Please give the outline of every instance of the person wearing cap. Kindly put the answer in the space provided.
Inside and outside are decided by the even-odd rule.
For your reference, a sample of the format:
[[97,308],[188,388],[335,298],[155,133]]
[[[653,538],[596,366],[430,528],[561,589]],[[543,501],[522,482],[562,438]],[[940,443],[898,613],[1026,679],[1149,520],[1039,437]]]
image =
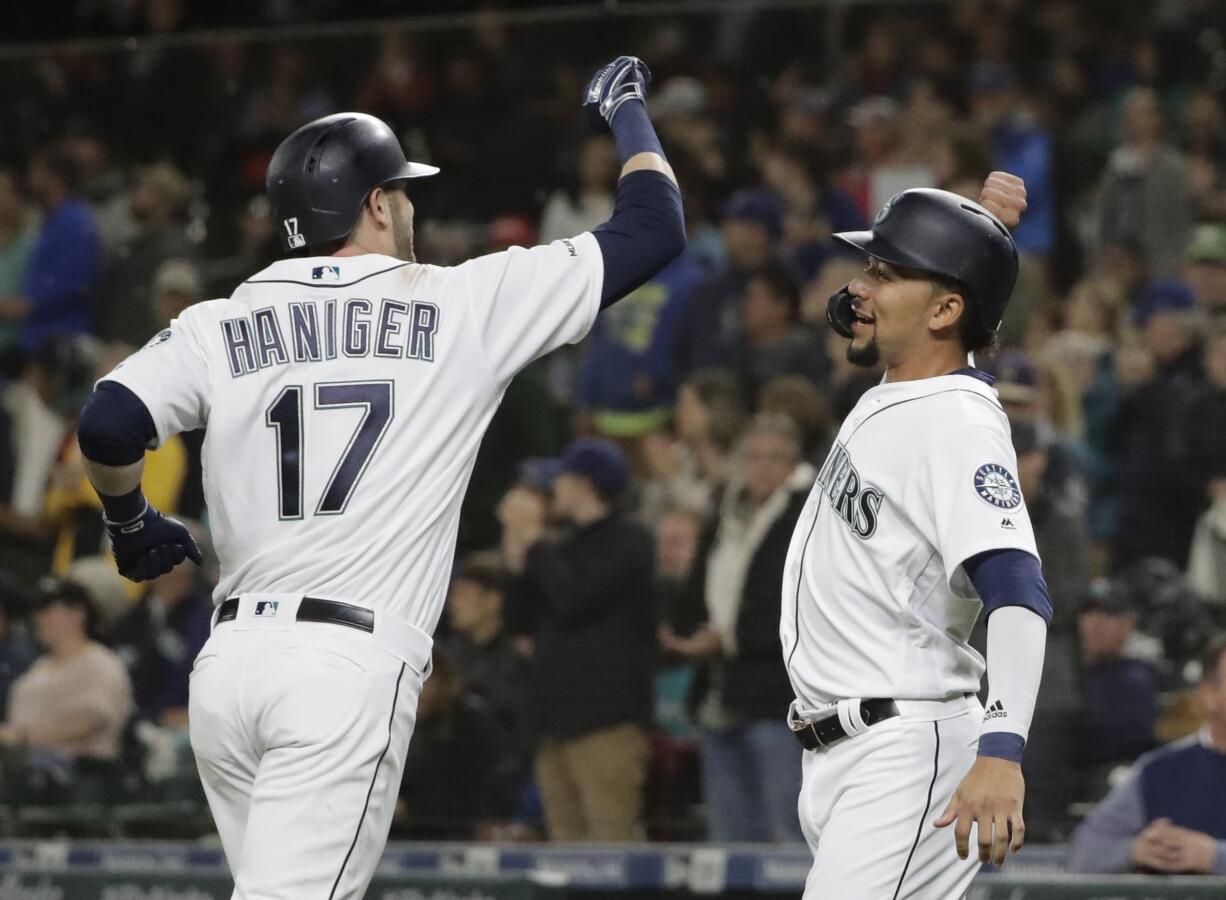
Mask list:
[[188,307],[204,299],[204,288],[198,268],[190,259],[172,258],[165,261],[158,266],[153,276],[151,292],[152,302],[158,324],[168,323],[176,318]]
[[566,528],[556,539],[546,536],[546,503],[532,491],[512,489],[500,505],[504,551],[515,578],[512,588],[535,605],[537,620],[534,656],[528,696],[529,725],[537,740],[535,764],[549,839],[568,841],[630,841],[643,839],[643,797],[649,750],[646,727],[651,722],[654,632],[654,542],[650,533],[620,508],[631,477],[628,462],[619,448],[608,440],[584,438],[571,443],[561,455],[553,485],[553,509]]
[[1122,582],[1097,579],[1083,592],[1077,614],[1077,631],[1080,643],[1082,711],[1080,716],[1081,738],[1077,758],[1082,765],[1103,765],[1129,762],[1154,746],[1158,711],[1157,674],[1151,661],[1138,654],[1136,637],[1137,611],[1132,591]]
[[879,95],[864,98],[847,112],[847,123],[851,129],[855,152],[853,165],[839,176],[838,183],[855,201],[863,220],[870,221],[876,211],[895,193],[910,187],[934,186],[938,178],[930,166],[909,159],[902,129],[902,111],[897,101],[887,96]]
[[1202,223],[1194,227],[1190,243],[1185,251],[1181,276],[1192,288],[1198,305],[1212,314],[1226,313],[1226,223]]
[[742,332],[739,302],[751,274],[776,259],[783,228],[783,206],[772,192],[755,188],[744,188],[735,192],[723,206],[720,227],[725,257],[724,266],[694,288],[676,326],[672,355],[676,376],[682,379],[696,368],[723,365],[730,356]]
[[113,761],[119,759],[122,733],[133,711],[132,690],[127,671],[118,655],[93,638],[96,615],[87,591],[75,582],[47,577],[39,583],[35,597],[33,618],[38,641],[45,652],[12,687],[5,721],[0,727],[0,743],[42,752],[60,759]]
[[1127,779],[1117,784],[1086,818],[1073,835],[1066,865],[1071,872],[1117,873],[1138,872],[1167,874],[1190,873],[1226,875],[1226,779],[1226,634],[1212,638],[1200,659],[1200,674],[1197,696],[1204,713],[1204,725],[1197,733],[1148,753],[1137,761]]
[[1161,556],[1183,567],[1198,514],[1203,504],[1203,494],[1177,466],[1177,448],[1173,436],[1180,409],[1204,381],[1199,338],[1199,316],[1191,289],[1172,279],[1149,284],[1132,316],[1142,335],[1142,345],[1117,351],[1117,376],[1121,393],[1111,418],[1108,449],[1114,469],[1113,497],[1118,513],[1111,545],[1113,557],[1120,566],[1146,556]]

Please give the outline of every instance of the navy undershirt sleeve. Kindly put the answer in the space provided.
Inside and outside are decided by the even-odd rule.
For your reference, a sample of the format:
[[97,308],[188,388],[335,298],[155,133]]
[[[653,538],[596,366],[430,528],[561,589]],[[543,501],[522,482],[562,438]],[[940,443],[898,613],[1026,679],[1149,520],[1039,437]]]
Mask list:
[[1053,615],[1052,603],[1039,561],[1035,556],[1023,550],[1009,548],[985,551],[967,559],[962,565],[983,602],[985,617],[996,609],[1006,606],[1022,606],[1032,610],[1050,626]]
[[594,229],[593,234],[601,248],[604,266],[601,307],[605,308],[643,284],[685,249],[685,227],[681,196],[677,185],[661,172],[640,169],[619,179],[613,213],[608,221]]
[[78,443],[86,459],[105,465],[118,466],[129,465],[140,460],[157,435],[153,419],[143,402],[127,387],[111,381],[102,381],[84,404],[78,423]]

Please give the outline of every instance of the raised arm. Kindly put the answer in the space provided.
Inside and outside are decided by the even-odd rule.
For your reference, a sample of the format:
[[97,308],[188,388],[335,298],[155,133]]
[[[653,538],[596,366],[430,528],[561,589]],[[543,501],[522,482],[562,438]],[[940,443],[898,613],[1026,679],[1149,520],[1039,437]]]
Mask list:
[[640,286],[680,254],[685,248],[685,224],[679,188],[646,111],[645,98],[651,75],[644,62],[634,57],[622,56],[600,69],[587,85],[583,105],[595,129],[612,132],[622,167],[612,217],[593,231],[604,260],[604,278],[600,306],[606,307]]

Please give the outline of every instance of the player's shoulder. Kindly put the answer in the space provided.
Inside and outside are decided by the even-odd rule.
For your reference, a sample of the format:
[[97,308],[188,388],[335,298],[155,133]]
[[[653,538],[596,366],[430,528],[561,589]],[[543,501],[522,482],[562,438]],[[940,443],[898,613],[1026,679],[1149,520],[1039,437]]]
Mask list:
[[943,430],[985,427],[1008,431],[1008,420],[990,377],[974,369],[967,369],[928,380],[927,393],[925,400],[925,413],[933,416],[933,423]]

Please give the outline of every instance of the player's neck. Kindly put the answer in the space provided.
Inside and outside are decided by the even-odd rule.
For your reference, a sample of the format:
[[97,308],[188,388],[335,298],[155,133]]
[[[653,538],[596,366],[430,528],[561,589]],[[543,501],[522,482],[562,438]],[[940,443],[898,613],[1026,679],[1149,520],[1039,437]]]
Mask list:
[[967,365],[966,353],[959,344],[947,346],[943,344],[913,355],[909,358],[887,367],[884,382],[891,383],[925,379],[949,374]]

